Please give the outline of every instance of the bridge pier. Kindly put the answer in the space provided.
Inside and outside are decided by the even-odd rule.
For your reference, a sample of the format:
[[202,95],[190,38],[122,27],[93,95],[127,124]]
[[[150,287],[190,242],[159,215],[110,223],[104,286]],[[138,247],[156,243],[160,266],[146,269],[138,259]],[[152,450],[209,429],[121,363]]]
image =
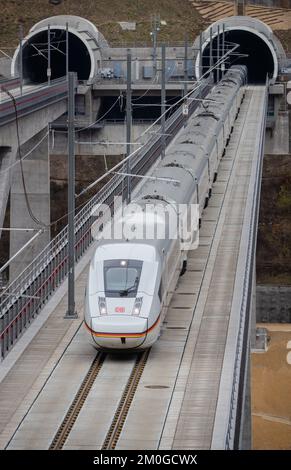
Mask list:
[[[11,194],[10,215],[10,228],[40,228],[31,218],[27,210],[19,161],[18,145],[20,144],[22,157],[30,152],[23,162],[28,198],[32,206],[32,212],[45,223],[50,222],[49,207],[49,183],[47,139],[42,139],[48,131],[48,123],[53,122],[66,112],[67,107],[66,84],[65,80],[53,84],[49,87],[38,88],[34,89],[28,86],[24,88],[24,93],[21,97],[14,88],[9,88],[12,95],[15,95],[15,101],[18,119],[16,120],[14,102],[5,92],[0,94],[0,125],[1,129],[0,136],[0,227],[3,227],[9,193]],[[29,248],[26,253],[21,253],[18,260],[11,266],[9,277],[12,281],[22,269],[27,266],[49,240],[49,234],[46,233],[38,238],[36,244]],[[9,255],[13,255],[28,241],[35,232],[11,231]]]
[[84,123],[88,122],[88,125],[94,123],[98,119],[98,115],[101,105],[101,98],[97,96],[96,98],[93,94],[92,89],[86,85],[82,85],[78,87],[78,92],[76,95],[76,123],[80,122],[82,126],[86,127]]
[[[8,201],[11,182],[11,173],[9,169],[16,159],[17,149],[16,142],[12,142],[9,138],[7,141],[0,142],[0,160],[0,227],[3,227],[5,217],[7,202]],[[0,240],[2,232],[0,228]]]
[[[23,175],[20,163],[17,163],[14,170],[11,184],[10,207],[10,225],[14,228],[32,228],[37,230],[41,228],[32,218],[27,208],[26,195],[33,215],[42,222],[48,226],[50,222],[50,177],[47,139],[44,137],[48,129],[44,129],[33,137],[20,148],[23,156],[43,138],[44,138],[43,142],[23,161]],[[11,263],[9,275],[10,281],[16,278],[19,273],[29,265],[40,252],[50,242],[50,230],[46,229],[24,252]],[[10,258],[34,235],[35,232],[11,231],[10,238]],[[24,177],[25,189],[23,184]]]
[[269,87],[269,98],[267,122],[267,130],[265,142],[265,154],[272,155],[284,155],[289,154],[290,139],[289,135],[290,131],[289,115],[287,107],[286,84],[284,83],[278,83]]

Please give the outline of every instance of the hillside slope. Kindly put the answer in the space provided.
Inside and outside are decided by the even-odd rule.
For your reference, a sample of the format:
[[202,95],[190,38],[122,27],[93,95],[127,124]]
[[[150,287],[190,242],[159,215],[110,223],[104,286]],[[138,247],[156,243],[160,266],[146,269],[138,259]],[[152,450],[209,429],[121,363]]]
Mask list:
[[265,156],[262,184],[260,215],[257,252],[257,282],[260,284],[266,284],[291,285],[291,156],[287,155],[283,156],[277,155],[275,156]]
[[[48,0],[0,0],[1,11],[0,22],[0,47],[16,47],[19,22],[23,22],[25,33],[36,23],[46,17],[64,14],[83,16],[95,24],[109,41],[145,41],[150,43],[151,19],[152,14],[160,14],[161,19],[167,22],[167,26],[162,26],[159,36],[159,40],[184,40],[185,34],[194,39],[199,31],[206,23],[188,0],[99,0],[64,0],[58,5],[51,5]],[[117,21],[137,21],[137,31],[122,31]]]

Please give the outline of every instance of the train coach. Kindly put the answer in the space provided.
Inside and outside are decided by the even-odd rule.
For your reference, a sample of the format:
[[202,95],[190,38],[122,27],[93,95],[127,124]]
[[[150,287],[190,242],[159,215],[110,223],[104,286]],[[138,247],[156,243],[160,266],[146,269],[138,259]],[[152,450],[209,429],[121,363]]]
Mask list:
[[[181,236],[171,237],[172,227],[170,217],[161,217],[160,213],[168,213],[169,206],[177,214],[181,206],[190,209],[194,204],[198,209],[198,218],[200,222],[202,213],[210,198],[213,184],[216,180],[219,163],[224,153],[243,99],[247,77],[247,70],[245,66],[236,66],[230,68],[219,83],[213,88],[189,120],[187,125],[179,134],[153,172],[150,179],[146,180],[137,194],[134,201],[137,210],[122,217],[120,221],[123,227],[127,226],[133,237],[123,236],[122,240],[112,240],[100,239],[90,265],[85,297],[85,324],[91,341],[96,348],[108,350],[135,350],[148,348],[158,340],[164,318],[179,277],[187,268],[187,254],[197,235],[198,228],[193,226],[191,240],[186,242]],[[164,236],[146,237],[147,233],[156,233],[160,231]]]

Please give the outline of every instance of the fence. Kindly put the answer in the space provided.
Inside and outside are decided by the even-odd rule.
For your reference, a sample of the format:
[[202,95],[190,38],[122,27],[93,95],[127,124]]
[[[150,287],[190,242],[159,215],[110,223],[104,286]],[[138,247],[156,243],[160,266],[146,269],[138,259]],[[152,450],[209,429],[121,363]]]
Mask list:
[[260,188],[262,173],[264,150],[264,141],[267,115],[268,93],[268,78],[266,84],[263,117],[261,127],[259,148],[260,154],[257,163],[255,177],[254,190],[252,196],[250,227],[247,227],[248,232],[247,247],[247,258],[245,264],[246,268],[243,275],[241,292],[234,292],[234,295],[241,295],[240,319],[235,356],[235,360],[229,413],[228,426],[226,436],[225,449],[238,449],[240,441],[241,434],[243,407],[243,398],[245,393],[246,379],[248,369],[249,337],[252,299],[253,285],[253,272],[255,264],[256,242],[259,215],[260,199]]
[[[68,227],[65,227],[48,245],[38,256],[2,293],[0,297],[0,354],[3,359],[9,351],[55,291],[67,277],[68,263]],[[92,218],[91,213],[96,204],[106,203],[113,209],[114,196],[126,194],[126,187],[127,179],[120,175],[115,175],[78,213],[75,217],[75,262],[79,260],[93,242],[91,235]],[[160,155],[161,145],[161,136],[154,135],[140,152],[134,155],[132,162],[132,173],[141,175],[146,173]],[[184,123],[184,118],[181,107],[166,121],[166,133],[170,134],[166,138],[167,145]],[[206,95],[210,86],[209,81],[205,80],[201,87],[202,96]],[[194,110],[198,102],[192,101],[189,107],[189,116]],[[132,178],[132,189],[138,182],[138,178]],[[197,96],[200,91],[195,91],[193,97]]]

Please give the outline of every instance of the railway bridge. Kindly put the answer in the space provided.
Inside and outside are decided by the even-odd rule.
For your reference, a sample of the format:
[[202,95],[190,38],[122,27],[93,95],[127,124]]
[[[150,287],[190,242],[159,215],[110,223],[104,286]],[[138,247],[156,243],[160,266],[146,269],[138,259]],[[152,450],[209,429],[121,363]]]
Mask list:
[[[245,449],[251,447],[250,376],[250,352],[255,334],[255,256],[260,197],[260,187],[268,111],[269,94],[273,91],[284,60],[270,39],[262,39],[274,60],[272,72],[268,71],[271,82],[256,80],[249,84],[229,142],[221,161],[208,206],[203,213],[199,247],[191,253],[186,274],[179,280],[163,325],[160,340],[142,355],[133,354],[121,357],[96,352],[88,343],[83,325],[84,293],[88,268],[95,246],[91,237],[92,209],[98,202],[109,202],[122,190],[124,175],[115,175],[76,216],[76,275],[75,284],[78,318],[70,320],[64,318],[67,308],[68,230],[64,229],[1,294],[0,336],[2,361],[0,369],[0,448],[12,449]],[[161,136],[156,133],[134,157],[132,169],[135,175],[149,175],[161,152]],[[186,121],[179,107],[166,123],[167,145],[172,145]],[[204,32],[196,61],[196,80],[207,72],[208,32]],[[214,84],[210,73],[200,81],[200,90],[193,93],[189,112],[195,114],[197,100]],[[137,191],[141,179],[132,176],[133,189]],[[240,24],[238,18],[230,21]]]

